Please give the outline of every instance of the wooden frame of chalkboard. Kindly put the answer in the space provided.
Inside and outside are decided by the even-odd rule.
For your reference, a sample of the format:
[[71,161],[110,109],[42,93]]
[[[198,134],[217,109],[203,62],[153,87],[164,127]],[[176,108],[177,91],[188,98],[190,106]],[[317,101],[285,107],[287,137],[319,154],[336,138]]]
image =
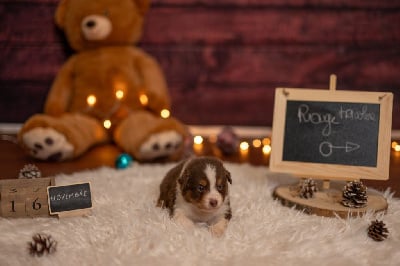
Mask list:
[[387,180],[389,176],[392,113],[393,97],[392,93],[381,92],[344,91],[294,88],[277,88],[275,94],[275,102],[273,120],[270,166],[271,171],[290,173],[300,177],[330,180],[347,180],[362,179]]

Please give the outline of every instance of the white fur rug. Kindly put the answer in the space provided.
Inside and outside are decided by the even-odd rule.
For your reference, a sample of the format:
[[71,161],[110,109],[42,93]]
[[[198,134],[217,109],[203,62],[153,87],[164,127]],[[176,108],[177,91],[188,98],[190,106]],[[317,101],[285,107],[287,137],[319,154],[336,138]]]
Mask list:
[[[0,218],[0,265],[173,265],[400,265],[400,200],[391,196],[389,192],[384,193],[390,206],[386,215],[376,217],[369,213],[361,218],[342,219],[311,216],[283,206],[272,199],[271,193],[276,185],[288,181],[287,177],[271,173],[264,167],[226,163],[226,167],[232,174],[231,201],[233,216],[225,235],[219,239],[213,238],[206,229],[200,227],[188,232],[174,224],[169,218],[166,212],[155,207],[160,181],[173,164],[161,165],[144,165],[134,164],[130,169],[118,170],[106,168],[69,175],[61,175],[56,178],[57,185],[90,181],[94,208],[90,217],[54,218],[32,218],[10,219]],[[50,234],[58,243],[57,251],[53,254],[41,257],[31,257],[27,251],[27,242],[31,240],[32,235],[39,232]],[[377,243],[368,237],[366,231],[369,223],[376,218],[382,219],[389,229],[389,238]]]

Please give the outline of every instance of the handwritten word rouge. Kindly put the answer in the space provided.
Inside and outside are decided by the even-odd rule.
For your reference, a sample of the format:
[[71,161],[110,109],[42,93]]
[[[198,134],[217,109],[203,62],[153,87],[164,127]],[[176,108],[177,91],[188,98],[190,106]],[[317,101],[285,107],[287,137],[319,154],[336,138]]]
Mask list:
[[310,112],[310,107],[306,104],[301,104],[298,108],[297,116],[300,124],[305,123],[305,124],[310,123],[314,125],[324,125],[322,132],[322,136],[330,136],[332,129],[332,125],[337,125],[341,123],[337,120],[357,120],[374,121],[376,118],[374,113],[368,113],[368,107],[365,105],[362,106],[361,110],[355,110],[351,108],[345,109],[342,105],[338,111],[338,119],[336,115],[329,113]]

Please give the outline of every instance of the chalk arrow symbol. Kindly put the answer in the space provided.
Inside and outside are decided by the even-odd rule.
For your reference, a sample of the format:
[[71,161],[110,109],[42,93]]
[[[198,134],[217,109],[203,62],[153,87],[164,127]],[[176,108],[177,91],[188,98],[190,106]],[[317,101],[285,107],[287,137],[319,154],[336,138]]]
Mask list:
[[336,146],[331,143],[327,141],[323,141],[319,146],[319,151],[321,155],[325,157],[329,157],[332,153],[334,148],[335,149],[344,149],[346,153],[354,151],[360,148],[360,145],[358,144],[347,141],[345,142],[345,146]]
[[360,145],[355,143],[350,142],[346,142],[345,144],[345,148],[344,146],[346,152],[351,152],[360,148]]

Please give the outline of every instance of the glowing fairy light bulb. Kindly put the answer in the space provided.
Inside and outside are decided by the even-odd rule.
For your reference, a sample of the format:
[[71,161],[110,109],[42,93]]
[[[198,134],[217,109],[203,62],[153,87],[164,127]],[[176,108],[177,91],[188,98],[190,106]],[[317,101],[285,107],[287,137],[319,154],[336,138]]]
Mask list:
[[391,144],[392,149],[396,149],[394,148],[399,144],[395,141],[394,140]]
[[394,148],[395,151],[398,152],[400,151],[400,146],[398,143]]
[[87,104],[91,107],[93,107],[95,104],[97,100],[95,96],[93,95],[89,95],[87,98]]
[[116,98],[119,100],[121,100],[124,96],[124,91],[122,90],[117,90],[115,94]]
[[170,115],[170,111],[166,109],[162,109],[164,110],[161,110],[160,114],[162,118],[168,118]]
[[271,146],[270,145],[267,145],[263,146],[262,150],[263,154],[270,154],[271,152]]
[[111,121],[107,119],[108,120],[104,120],[103,124],[104,128],[108,129],[111,128],[112,123],[111,122]]
[[203,143],[203,137],[198,135],[194,137],[193,140],[194,144],[197,144],[198,145]]
[[241,142],[239,146],[241,151],[247,151],[249,148],[249,143],[245,141]]
[[261,146],[262,143],[260,139],[254,139],[252,142],[253,146],[256,148],[262,147]]
[[146,106],[148,103],[148,98],[146,94],[140,94],[139,99],[140,103],[144,106]]
[[265,138],[262,140],[262,144],[265,146],[272,144],[271,143],[271,139],[269,138]]

